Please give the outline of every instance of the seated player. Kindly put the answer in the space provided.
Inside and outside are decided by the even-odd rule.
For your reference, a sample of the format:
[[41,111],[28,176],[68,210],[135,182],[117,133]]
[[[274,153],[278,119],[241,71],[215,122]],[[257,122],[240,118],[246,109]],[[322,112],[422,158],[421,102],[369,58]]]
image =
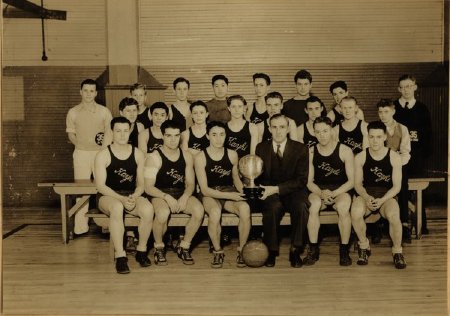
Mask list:
[[[348,96],[348,92],[347,85],[345,81],[337,81],[331,84],[329,89],[335,101],[327,115],[332,121],[334,126],[338,125],[344,118],[342,111],[341,104],[342,99]],[[364,115],[361,109],[358,108],[357,111],[356,116],[359,120],[364,121]]]
[[389,223],[389,233],[393,243],[392,252],[394,264],[397,269],[402,269],[406,268],[406,264],[402,251],[401,241],[402,237],[402,225],[400,219],[400,215],[399,206],[395,197],[400,191],[402,178],[401,169],[402,165],[400,155],[384,145],[387,138],[386,131],[386,127],[381,121],[376,121],[368,124],[368,128],[369,148],[356,155],[355,160],[355,189],[358,195],[352,204],[351,210],[352,224],[358,239],[358,256],[357,265],[367,265],[371,252],[369,241],[366,236],[366,226],[364,218],[372,213],[380,213]]
[[262,122],[268,118],[267,107],[266,109],[265,97],[267,94],[270,87],[271,82],[270,78],[267,74],[261,73],[255,73],[253,76],[253,82],[257,99],[254,103],[249,105],[246,112],[246,119],[250,122],[256,124]]
[[204,210],[202,205],[198,199],[192,196],[195,186],[195,176],[193,166],[193,159],[190,153],[179,148],[181,131],[179,126],[175,122],[168,120],[161,125],[161,131],[163,135],[163,146],[155,150],[149,154],[145,162],[145,168],[144,172],[145,182],[145,191],[152,199],[152,203],[155,210],[155,218],[153,226],[153,232],[155,241],[154,248],[155,246],[154,260],[156,265],[167,265],[165,246],[163,241],[163,237],[167,230],[167,224],[171,213],[178,213],[182,212],[191,215],[186,227],[184,236],[180,243],[177,247],[176,252],[183,263],[188,265],[195,264],[190,252],[191,241],[198,230],[203,220]]
[[350,96],[347,96],[342,99],[340,103],[340,107],[342,114],[342,120],[334,126],[334,132],[335,136],[339,142],[348,146],[352,150],[355,155],[363,150],[368,147],[367,132],[367,123],[362,120],[358,118],[357,114],[359,110],[360,111],[355,98]]
[[141,196],[144,191],[144,180],[143,175],[145,156],[139,149],[128,144],[131,123],[125,117],[118,117],[111,120],[111,128],[113,132],[113,143],[98,153],[95,159],[95,167],[94,171],[96,186],[99,193],[98,206],[100,211],[110,216],[110,222],[109,226],[110,236],[114,246],[117,272],[122,274],[130,272],[127,262],[126,253],[123,247],[124,225],[124,212],[140,217],[140,222],[138,228],[140,238],[135,258],[142,267],[147,267],[152,264],[147,256],[147,241],[151,233],[153,217],[153,207],[147,199]]
[[150,107],[150,111],[152,120],[152,126],[144,130],[139,134],[138,139],[139,149],[145,153],[149,153],[162,146],[163,142],[163,136],[161,131],[161,127],[162,123],[168,119],[169,110],[166,104],[162,102],[156,102]]
[[411,234],[408,226],[409,224],[409,217],[408,198],[409,194],[408,189],[408,175],[406,167],[410,159],[411,144],[409,132],[406,126],[397,122],[393,117],[395,113],[395,105],[393,101],[389,99],[381,99],[377,104],[379,119],[386,125],[387,133],[387,137],[386,146],[399,154],[401,158],[402,166],[402,184],[400,192],[398,195],[398,199],[400,210],[400,217],[402,224],[402,240],[407,243],[411,243]]
[[310,148],[318,143],[318,141],[315,135],[314,128],[313,124],[316,118],[323,116],[324,105],[318,97],[312,96],[306,100],[306,106],[305,111],[308,116],[308,121],[298,126],[297,131],[298,137],[300,142],[306,145]]
[[309,157],[309,169],[308,182],[307,186],[310,192],[309,197],[310,206],[309,209],[308,230],[310,245],[307,255],[302,262],[306,265],[313,265],[319,258],[320,252],[318,242],[318,236],[320,225],[319,212],[327,207],[331,206],[337,211],[339,218],[338,224],[341,240],[339,251],[341,266],[348,266],[352,264],[349,254],[349,241],[351,230],[351,219],[350,215],[351,197],[348,192],[353,188],[354,178],[353,167],[354,169],[354,157],[351,149],[333,139],[332,134],[332,123],[330,118],[326,117],[317,117],[314,122],[314,126],[315,134],[318,140],[318,144],[310,148]]
[[247,104],[246,100],[241,95],[234,95],[227,98],[228,109],[231,115],[231,120],[225,125],[226,131],[226,136],[225,147],[236,151],[239,158],[249,154],[254,154],[258,139],[258,130],[256,125],[245,120],[244,115],[246,110]]
[[195,169],[198,181],[203,197],[203,204],[208,215],[208,233],[210,237],[214,248],[213,252],[214,256],[211,265],[214,268],[221,268],[224,260],[224,252],[220,245],[221,223],[221,219],[222,209],[237,215],[239,218],[239,242],[237,260],[237,267],[245,267],[241,251],[247,241],[251,227],[250,210],[249,206],[243,196],[243,187],[237,167],[238,163],[238,156],[236,152],[224,147],[226,135],[226,129],[223,123],[216,121],[208,122],[207,129],[207,135],[211,145],[195,158]]
[[[264,121],[257,124],[258,132],[258,143],[272,139],[272,135],[269,128],[270,118],[276,114],[280,114],[283,108],[283,99],[282,95],[278,92],[271,92],[266,95],[265,99],[266,101],[267,111],[269,118]],[[291,140],[298,140],[297,129],[296,124],[294,120],[286,117],[288,121],[288,135]]]
[[182,149],[187,150],[194,156],[209,146],[209,141],[206,135],[206,120],[208,116],[208,110],[206,104],[201,100],[193,102],[190,106],[191,114],[193,125],[183,132],[181,137],[182,141]]

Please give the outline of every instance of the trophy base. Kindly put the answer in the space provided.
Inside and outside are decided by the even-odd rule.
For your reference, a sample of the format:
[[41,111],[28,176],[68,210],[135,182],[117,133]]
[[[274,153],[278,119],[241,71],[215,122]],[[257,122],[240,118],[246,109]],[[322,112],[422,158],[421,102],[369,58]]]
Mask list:
[[259,187],[247,187],[243,188],[244,193],[247,200],[254,201],[258,200],[261,196],[263,191],[263,188]]

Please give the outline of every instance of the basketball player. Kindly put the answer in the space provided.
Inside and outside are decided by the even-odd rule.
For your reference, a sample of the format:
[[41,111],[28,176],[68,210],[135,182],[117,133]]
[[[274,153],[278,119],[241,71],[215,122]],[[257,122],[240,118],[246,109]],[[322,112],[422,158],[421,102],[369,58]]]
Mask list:
[[208,108],[209,116],[210,121],[220,121],[224,123],[228,122],[230,119],[230,114],[227,108],[227,101],[226,101],[228,93],[228,78],[221,74],[213,76],[211,81],[214,94],[214,98],[206,102]]
[[[334,126],[338,125],[341,121],[345,120],[343,115],[341,106],[340,106],[342,99],[349,95],[346,82],[344,81],[337,81],[330,85],[329,90],[332,95],[335,102],[331,107],[331,109],[327,115],[332,121]],[[364,115],[360,107],[357,110],[356,116],[359,120],[364,121]]]
[[144,128],[148,128],[152,125],[151,116],[149,109],[146,104],[147,100],[147,94],[146,87],[144,84],[138,83],[134,83],[130,88],[130,96],[138,101],[138,114],[137,121],[143,124]]
[[147,241],[151,232],[154,213],[152,206],[148,200],[141,196],[144,191],[144,181],[143,174],[145,155],[137,148],[128,144],[131,122],[124,117],[118,117],[111,120],[113,143],[98,153],[95,160],[95,180],[98,193],[98,206],[101,211],[109,216],[110,220],[109,228],[110,236],[114,246],[117,272],[121,274],[129,273],[126,254],[123,248],[124,222],[124,212],[140,217],[140,222],[138,228],[140,238],[135,258],[142,267],[147,267],[152,264],[147,256]]
[[176,250],[179,257],[185,265],[190,265],[195,264],[190,252],[191,241],[199,228],[203,219],[204,211],[203,207],[199,200],[192,195],[195,185],[195,176],[193,166],[193,159],[190,153],[179,148],[180,142],[180,128],[175,121],[167,120],[161,126],[161,131],[163,135],[163,146],[155,150],[149,154],[146,160],[144,173],[145,181],[145,191],[152,199],[152,203],[155,209],[155,218],[153,226],[153,233],[155,241],[154,248],[155,246],[154,260],[156,265],[167,265],[165,246],[162,238],[167,230],[167,223],[171,213],[178,213],[182,212],[191,215],[186,227],[184,236]]
[[320,225],[319,212],[330,206],[336,210],[339,216],[339,220],[338,224],[341,240],[339,251],[340,260],[339,262],[341,266],[348,266],[353,263],[349,255],[349,241],[351,230],[351,219],[350,215],[351,197],[348,192],[353,188],[354,180],[354,157],[351,149],[344,145],[337,142],[332,135],[332,122],[330,118],[326,117],[317,117],[314,122],[314,128],[315,134],[319,143],[309,149],[309,167],[308,182],[307,186],[310,192],[308,199],[310,203],[308,225],[308,231],[310,243],[307,255],[303,260],[304,265],[313,265],[319,258],[320,252],[318,242],[318,236]]
[[[108,108],[95,102],[95,98],[97,95],[97,84],[95,80],[87,79],[81,83],[80,87],[81,103],[73,107],[68,111],[66,119],[66,132],[71,143],[75,146],[73,154],[74,180],[91,179],[94,169],[94,163],[96,154],[103,148],[110,144],[110,139],[104,135],[111,135],[110,128],[110,123],[112,116]],[[88,211],[88,205],[87,205],[74,214],[74,234],[79,235],[87,233],[89,229],[88,222],[88,218],[84,216]]]
[[250,213],[250,209],[243,196],[243,185],[240,179],[238,169],[238,156],[235,151],[224,147],[226,136],[226,127],[222,122],[212,121],[207,124],[207,135],[211,145],[196,157],[195,162],[195,169],[198,181],[203,197],[203,204],[208,215],[208,233],[211,239],[213,246],[213,260],[210,267],[217,268],[221,268],[224,260],[224,252],[220,244],[221,224],[221,219],[222,209],[235,214],[239,217],[239,240],[238,253],[236,261],[238,267],[246,267],[241,252],[242,248],[247,241],[251,226]]
[[256,125],[245,120],[244,115],[246,110],[247,104],[246,100],[241,95],[234,95],[227,98],[228,110],[230,111],[231,117],[230,121],[226,123],[225,127],[226,129],[226,136],[225,147],[236,151],[239,158],[249,154],[254,154],[258,139],[258,130]]
[[[257,124],[258,132],[258,143],[265,141],[272,140],[272,134],[270,131],[269,126],[270,118],[275,115],[281,113],[283,108],[283,99],[282,95],[278,92],[271,92],[266,95],[265,99],[266,101],[267,111],[269,118],[264,121]],[[298,140],[297,132],[297,128],[296,124],[294,120],[286,117],[288,121],[288,135],[291,140]]]
[[161,131],[161,127],[162,123],[168,119],[169,110],[166,104],[162,102],[156,102],[150,107],[150,111],[152,120],[152,126],[144,130],[139,134],[138,141],[140,150],[146,153],[149,153],[162,146],[163,142],[163,135]]
[[298,137],[300,142],[306,145],[310,148],[317,144],[318,142],[317,138],[316,138],[313,124],[316,118],[322,116],[324,108],[325,108],[323,103],[318,97],[312,96],[306,100],[306,106],[305,110],[309,120],[297,127],[297,131]]
[[395,197],[400,192],[402,175],[401,170],[402,165],[400,155],[384,145],[387,138],[386,131],[386,127],[381,121],[376,121],[368,124],[369,147],[355,156],[355,189],[358,195],[352,204],[351,210],[352,224],[358,238],[358,256],[357,265],[367,265],[371,252],[369,241],[366,236],[366,225],[364,220],[364,216],[374,213],[380,213],[389,223],[389,232],[393,243],[392,252],[395,268],[400,269],[406,268],[406,263],[402,253],[401,238],[402,240],[402,225],[400,219],[400,215],[399,206]]
[[268,118],[268,115],[265,101],[265,97],[267,94],[270,87],[271,82],[270,78],[267,74],[263,73],[255,73],[253,76],[253,82],[257,99],[254,103],[249,105],[246,112],[246,119],[250,122],[256,124],[262,122]]
[[169,118],[177,123],[181,128],[181,132],[185,131],[187,127],[189,127],[191,123],[191,119],[190,102],[188,101],[188,97],[190,86],[190,81],[182,77],[177,77],[173,82],[173,88],[175,93],[176,101],[170,106],[169,111]]
[[201,100],[193,102],[190,106],[191,116],[193,123],[193,125],[183,132],[181,137],[182,141],[182,149],[187,150],[194,156],[209,146],[209,141],[206,135],[206,120],[209,114],[206,104]]

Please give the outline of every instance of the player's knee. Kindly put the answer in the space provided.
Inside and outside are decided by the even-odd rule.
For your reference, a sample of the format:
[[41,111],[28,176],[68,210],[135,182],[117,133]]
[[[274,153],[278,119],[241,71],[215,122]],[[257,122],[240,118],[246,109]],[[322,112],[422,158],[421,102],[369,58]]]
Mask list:
[[251,211],[249,205],[246,203],[242,203],[239,207],[239,217],[242,219],[246,220],[250,220],[251,215]]
[[124,207],[123,206],[119,201],[116,201],[112,203],[109,208],[110,215],[110,219],[113,220],[122,220],[123,216]]
[[157,208],[159,209],[155,210],[155,220],[156,220],[161,223],[163,223],[167,222],[170,214],[170,210],[167,208]]
[[219,225],[221,218],[221,209],[217,207],[217,208],[215,207],[211,209],[208,214],[208,219],[209,223],[213,224],[214,225]]

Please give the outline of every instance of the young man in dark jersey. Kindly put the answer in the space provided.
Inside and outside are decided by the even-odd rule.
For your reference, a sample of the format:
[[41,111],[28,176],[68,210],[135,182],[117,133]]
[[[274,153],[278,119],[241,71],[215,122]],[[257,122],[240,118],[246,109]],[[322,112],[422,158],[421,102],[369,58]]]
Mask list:
[[169,109],[165,103],[161,102],[156,102],[150,107],[150,111],[152,119],[152,126],[142,131],[139,135],[138,139],[139,149],[145,153],[149,153],[153,151],[162,146],[163,142],[163,135],[161,131],[161,127],[162,123],[168,119]]
[[130,96],[138,101],[138,114],[137,121],[143,124],[144,128],[148,128],[152,125],[151,116],[149,109],[146,104],[147,100],[147,94],[146,87],[144,84],[138,83],[134,83],[130,88]]
[[194,102],[190,106],[191,116],[193,123],[189,128],[182,133],[181,137],[182,145],[181,145],[183,150],[187,150],[194,156],[209,146],[209,141],[206,135],[206,121],[209,115],[207,107],[204,102],[199,100]]
[[386,131],[386,126],[380,121],[376,121],[368,124],[368,131],[369,147],[355,156],[355,189],[358,195],[353,201],[351,209],[352,224],[358,239],[358,265],[367,265],[369,257],[371,253],[369,242],[366,236],[366,226],[364,218],[373,213],[378,213],[389,222],[389,232],[393,243],[392,250],[393,259],[395,268],[400,269],[406,268],[406,263],[402,253],[402,227],[398,202],[395,198],[400,191],[402,174],[402,162],[399,154],[384,145],[387,138]]
[[212,268],[221,268],[224,260],[224,252],[220,244],[221,224],[221,219],[222,209],[237,215],[239,218],[239,245],[237,248],[238,253],[236,261],[238,267],[245,267],[241,251],[247,241],[251,227],[250,210],[249,206],[243,196],[243,185],[239,177],[238,164],[238,156],[235,151],[224,147],[226,136],[226,129],[223,123],[216,121],[210,121],[207,126],[207,134],[211,145],[195,158],[195,169],[198,181],[203,197],[203,204],[208,215],[208,233],[211,239],[213,246],[213,260],[211,264]]
[[268,118],[268,115],[265,101],[265,97],[267,94],[270,87],[271,82],[270,78],[267,74],[263,73],[255,73],[253,76],[253,83],[257,99],[253,104],[249,104],[245,116],[248,121],[255,124],[262,122]]
[[228,93],[228,84],[229,82],[227,77],[221,74],[213,76],[211,82],[214,93],[214,98],[206,102],[208,108],[209,116],[210,121],[220,121],[224,123],[228,122],[230,119],[230,114],[227,108],[227,103],[226,101]]
[[[418,88],[415,78],[409,74],[405,74],[400,77],[398,81],[398,90],[402,96],[394,102],[396,111],[394,117],[396,121],[406,126],[409,131],[411,143],[411,158],[405,169],[409,178],[416,177],[426,177],[427,173],[426,169],[427,159],[431,156],[433,147],[432,140],[432,126],[430,113],[426,105],[415,98],[415,92]],[[423,204],[422,211],[422,233],[427,235],[428,231],[425,208]]]
[[258,130],[256,125],[245,120],[244,115],[246,110],[247,104],[246,100],[240,95],[234,95],[227,98],[228,110],[230,111],[231,117],[230,121],[226,123],[225,127],[226,129],[226,134],[225,147],[235,150],[237,153],[239,158],[249,154],[254,154],[258,140]]
[[400,210],[400,217],[402,224],[402,241],[406,243],[411,243],[411,234],[409,228],[409,215],[408,198],[409,194],[408,189],[408,174],[406,167],[410,159],[411,143],[408,129],[404,125],[399,123],[393,118],[395,113],[395,106],[392,100],[388,99],[381,99],[377,104],[379,119],[386,125],[387,133],[387,137],[386,146],[399,154],[402,162],[402,184],[400,192],[398,195],[398,199]]
[[297,132],[299,141],[304,144],[310,148],[318,143],[318,141],[315,135],[314,128],[313,124],[316,118],[323,116],[323,111],[325,107],[322,101],[318,97],[312,96],[306,100],[306,106],[305,110],[309,120],[302,124],[297,127]]
[[[332,121],[334,126],[338,125],[344,118],[342,111],[341,104],[342,99],[349,95],[346,82],[344,81],[337,81],[330,85],[329,90],[332,95],[335,102],[331,107],[331,110],[326,114]],[[356,116],[359,120],[364,121],[364,115],[361,109],[359,107],[357,110]]]
[[176,99],[176,100],[169,108],[169,119],[173,120],[179,124],[182,132],[186,130],[191,124],[191,119],[190,102],[188,101],[188,97],[190,86],[190,81],[182,77],[177,77],[173,82],[173,87]]
[[353,153],[350,148],[334,140],[332,133],[332,122],[330,118],[326,117],[317,117],[314,122],[314,131],[319,143],[309,149],[309,167],[308,182],[307,186],[310,192],[308,199],[310,203],[308,225],[308,232],[310,244],[306,258],[302,259],[305,265],[313,265],[319,258],[319,252],[318,237],[320,225],[319,212],[330,206],[337,211],[339,218],[338,226],[339,228],[341,241],[339,251],[340,258],[339,262],[341,266],[348,266],[352,264],[349,254],[349,242],[351,230],[351,219],[350,214],[351,198],[349,191],[353,188],[354,180],[354,158]]
[[203,207],[199,200],[192,195],[195,187],[195,178],[192,155],[188,151],[184,151],[179,148],[181,135],[180,128],[176,122],[169,120],[161,124],[161,131],[163,135],[163,146],[155,150],[149,154],[145,162],[145,168],[144,172],[145,182],[145,191],[152,199],[152,203],[155,209],[155,218],[153,227],[153,231],[155,242],[154,246],[155,250],[154,256],[155,264],[160,265],[167,265],[165,246],[162,238],[167,230],[167,224],[171,213],[178,213],[182,212],[191,215],[186,227],[184,236],[176,250],[178,256],[184,264],[190,265],[195,263],[190,252],[191,241],[198,230],[203,219],[204,211]]
[[95,159],[95,167],[94,171],[96,186],[99,193],[98,206],[101,211],[111,217],[109,226],[110,236],[114,246],[117,272],[122,274],[130,272],[127,263],[127,258],[123,246],[124,224],[124,212],[140,217],[140,222],[138,228],[140,238],[135,258],[142,267],[147,267],[152,264],[147,256],[147,242],[151,232],[154,213],[153,208],[149,201],[141,196],[144,191],[144,171],[145,155],[137,148],[128,143],[131,123],[124,117],[113,118],[111,124],[113,143],[98,153]]

